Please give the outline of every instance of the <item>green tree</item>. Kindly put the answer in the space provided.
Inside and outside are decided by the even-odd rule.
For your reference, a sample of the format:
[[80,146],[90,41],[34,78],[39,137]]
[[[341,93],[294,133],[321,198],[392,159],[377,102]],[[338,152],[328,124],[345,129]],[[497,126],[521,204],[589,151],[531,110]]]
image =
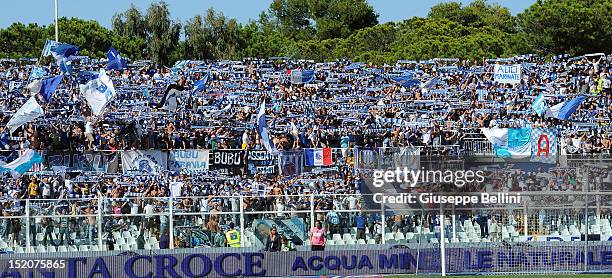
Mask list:
[[132,4],[129,9],[122,13],[115,14],[112,18],[112,26],[113,30],[116,34],[120,36],[131,37],[135,37],[145,39],[146,37],[146,28],[144,18],[140,11]]
[[241,27],[235,19],[229,19],[222,13],[217,13],[212,8],[207,10],[206,17],[198,15],[186,23],[184,28],[186,39],[185,48],[186,58],[203,59],[230,59],[236,56],[239,46],[239,30]]
[[162,1],[150,5],[144,18],[146,33],[147,31],[147,42],[149,53],[149,57],[154,61],[161,64],[169,64],[170,60],[170,56],[178,44],[181,28],[180,23],[175,22],[170,19],[170,13],[166,2]]
[[[60,33],[59,38],[61,42],[72,44],[79,47],[79,55],[81,55],[99,58],[105,57],[105,54],[111,46],[112,40],[112,32],[100,25],[97,21],[91,20],[86,20],[75,18],[60,18],[58,22]],[[53,23],[49,28],[50,34],[54,28]]]
[[524,32],[527,41],[532,49],[540,53],[549,54],[558,54],[562,53],[579,54],[598,52],[610,53],[612,49],[612,1],[608,0],[539,0],[524,12],[518,15],[520,29]]
[[51,38],[47,28],[39,26],[36,24],[31,24],[25,25],[22,23],[14,23],[5,29],[0,29],[0,57],[9,57],[13,58],[26,57],[38,58],[41,54],[41,50],[47,38]]
[[458,23],[464,26],[480,28],[487,26],[499,29],[505,32],[515,32],[515,21],[508,8],[495,4],[488,4],[486,0],[475,0],[475,1],[464,7],[463,8],[461,3],[455,2],[442,3],[432,7],[428,15],[429,18],[434,19],[447,19]]
[[356,30],[376,25],[378,16],[372,7],[364,0],[274,0],[270,6],[269,10],[269,14],[273,21],[275,20],[277,28],[285,34],[297,39],[310,39],[314,33],[318,39],[322,40],[331,38],[346,37]]

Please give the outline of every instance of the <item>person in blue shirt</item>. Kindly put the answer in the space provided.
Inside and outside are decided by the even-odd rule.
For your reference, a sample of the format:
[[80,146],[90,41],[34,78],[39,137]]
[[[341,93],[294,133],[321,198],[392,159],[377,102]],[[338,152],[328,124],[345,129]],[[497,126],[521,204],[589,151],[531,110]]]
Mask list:
[[356,235],[356,239],[366,239],[365,233],[366,231],[366,223],[367,221],[363,212],[355,216],[355,223],[357,230]]

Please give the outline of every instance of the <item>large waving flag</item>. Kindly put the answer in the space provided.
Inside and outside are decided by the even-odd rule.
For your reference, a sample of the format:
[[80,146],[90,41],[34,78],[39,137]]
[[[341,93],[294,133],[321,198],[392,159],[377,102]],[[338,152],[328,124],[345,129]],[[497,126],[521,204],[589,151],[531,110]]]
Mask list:
[[553,106],[546,110],[546,116],[555,118],[563,120],[568,120],[570,117],[578,108],[583,101],[586,100],[586,96],[582,95],[571,100],[565,101]]
[[56,89],[63,79],[63,75],[59,75],[61,76],[58,76],[42,80],[41,83],[40,90],[35,93],[40,93],[43,97],[46,102],[49,103],[52,97],[52,96]]
[[195,82],[194,85],[194,92],[198,92],[203,91],[206,89],[206,84],[208,81],[209,77],[209,73],[205,73],[207,74],[200,80]]
[[108,70],[114,69],[119,70],[121,70],[125,68],[127,64],[124,58],[120,55],[118,51],[111,47],[107,53],[108,61],[106,68]]
[[66,72],[71,73],[71,61],[75,58],[78,53],[78,47],[70,44],[59,43],[56,45],[51,47],[50,50],[51,53],[55,59],[57,64],[62,72]]
[[106,74],[105,69],[100,69],[100,71],[97,78],[90,81],[84,85],[80,85],[80,90],[83,95],[88,102],[91,108],[94,115],[99,116],[103,111],[106,106],[112,99],[116,95],[114,87],[112,82]]
[[175,112],[178,108],[178,100],[184,89],[185,88],[176,84],[172,84],[167,87],[161,102],[157,105],[157,108],[160,109],[166,110],[171,112]]
[[18,176],[23,174],[30,169],[33,165],[38,164],[42,164],[43,160],[42,156],[37,152],[31,149],[27,149],[24,153],[15,160],[9,163],[0,166],[0,173],[9,172],[14,176]]
[[506,158],[523,158],[531,155],[531,128],[482,128],[481,130],[487,139],[493,144],[496,156]]
[[41,55],[43,57],[51,56],[52,55],[51,48],[57,46],[59,43],[55,41],[47,39],[43,48]]
[[534,101],[532,105],[532,108],[533,110],[536,114],[541,116],[545,111],[546,109],[546,104],[545,99],[543,93],[540,93],[540,94]]
[[264,100],[261,105],[257,116],[257,123],[258,131],[260,135],[263,142],[264,146],[268,152],[272,153],[276,153],[276,149],[270,138],[268,131],[268,128],[265,115],[265,100]]
[[14,114],[12,116],[6,126],[9,130],[11,134],[18,128],[24,124],[29,122],[45,114],[41,107],[36,100],[34,96],[31,96],[25,104]]

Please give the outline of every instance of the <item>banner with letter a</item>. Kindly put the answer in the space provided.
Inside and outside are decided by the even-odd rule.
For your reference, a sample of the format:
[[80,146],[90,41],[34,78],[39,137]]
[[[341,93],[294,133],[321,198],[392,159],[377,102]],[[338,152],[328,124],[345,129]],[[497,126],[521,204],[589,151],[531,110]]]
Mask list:
[[137,173],[142,173],[157,174],[167,169],[167,153],[159,150],[149,150],[145,151],[137,150],[132,151],[125,151],[121,154],[122,162],[122,169],[124,174]]
[[520,83],[521,75],[521,65],[494,65],[494,80],[497,82],[507,84],[513,84]]
[[532,144],[532,152],[531,161],[536,162],[555,164],[557,161],[558,133],[556,129],[548,128],[549,129],[541,128],[533,128],[532,131],[532,136],[531,140]]
[[170,151],[169,158],[169,170],[174,171],[204,171],[209,169],[209,150],[174,150]]

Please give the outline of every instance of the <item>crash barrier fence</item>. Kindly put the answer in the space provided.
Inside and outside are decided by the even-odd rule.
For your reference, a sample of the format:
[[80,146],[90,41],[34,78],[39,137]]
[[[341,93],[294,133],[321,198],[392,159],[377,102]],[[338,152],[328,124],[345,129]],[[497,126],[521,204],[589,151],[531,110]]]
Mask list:
[[[363,199],[372,196],[339,194],[318,194],[289,196],[220,196],[152,198],[97,198],[50,200],[13,200],[13,208],[4,208],[0,223],[0,250],[11,255],[0,255],[1,269],[15,268],[14,259],[40,257],[50,258],[97,257],[99,262],[88,260],[76,265],[92,271],[116,260],[122,265],[131,264],[131,269],[143,274],[140,264],[157,262],[157,256],[169,256],[180,262],[188,261],[185,266],[177,266],[185,275],[205,272],[220,275],[239,272],[245,276],[260,276],[315,275],[322,273],[341,275],[355,275],[375,272],[384,274],[403,273],[428,274],[491,273],[612,272],[612,192],[520,192],[521,200],[513,204],[495,204],[469,208],[451,204],[410,206],[390,209],[381,203],[380,208],[365,207]],[[294,244],[286,257],[266,252],[266,240],[272,227]],[[310,233],[318,220],[327,231],[325,252],[311,251]],[[242,262],[256,260],[257,268],[267,273],[230,267],[222,270],[228,256]],[[225,235],[231,221],[240,235],[240,248],[229,248]],[[203,262],[221,260],[207,268],[191,269],[190,261],[196,257]],[[278,270],[272,266],[287,259],[287,269]],[[144,212],[137,209],[128,212],[121,206],[143,206]],[[203,259],[201,252],[218,253]],[[163,244],[164,234],[168,240],[168,247]],[[126,257],[115,257],[118,253],[130,255]],[[335,204],[335,208],[323,204]],[[115,238],[109,245],[109,237]]]

